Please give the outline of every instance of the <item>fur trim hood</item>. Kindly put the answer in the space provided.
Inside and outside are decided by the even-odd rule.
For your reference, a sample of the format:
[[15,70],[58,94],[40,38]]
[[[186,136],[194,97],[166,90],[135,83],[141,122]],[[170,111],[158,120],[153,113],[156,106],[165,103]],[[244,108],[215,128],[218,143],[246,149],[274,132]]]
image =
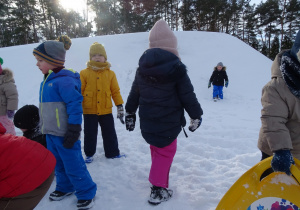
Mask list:
[[283,77],[282,76],[280,69],[282,55],[287,51],[289,50],[284,50],[282,51],[278,54],[277,55],[275,58],[271,67],[271,78],[279,77]]
[[[226,71],[226,66],[223,66],[223,67],[221,71],[223,70]],[[217,66],[215,66],[214,69],[215,72],[217,70]]]
[[0,76],[0,84],[6,83],[8,82],[12,82],[14,83],[15,81],[13,77],[13,73],[10,69],[6,68],[4,68],[2,74]]

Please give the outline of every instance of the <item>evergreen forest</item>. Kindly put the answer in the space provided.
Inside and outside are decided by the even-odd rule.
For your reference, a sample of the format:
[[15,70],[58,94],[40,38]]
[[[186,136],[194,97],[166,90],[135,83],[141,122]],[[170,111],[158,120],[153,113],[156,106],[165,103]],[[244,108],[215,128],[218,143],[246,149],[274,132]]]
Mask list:
[[281,49],[290,49],[297,32],[300,28],[300,0],[267,0],[256,5],[251,3],[251,0],[83,0],[87,6],[87,11],[81,14],[72,10],[68,11],[61,6],[58,0],[0,0],[0,47],[4,47],[34,43],[55,39],[60,35],[65,34],[72,38],[141,32],[149,31],[156,21],[160,19],[166,20],[174,31],[208,31],[225,33],[235,36],[271,59],[274,59],[276,55]]

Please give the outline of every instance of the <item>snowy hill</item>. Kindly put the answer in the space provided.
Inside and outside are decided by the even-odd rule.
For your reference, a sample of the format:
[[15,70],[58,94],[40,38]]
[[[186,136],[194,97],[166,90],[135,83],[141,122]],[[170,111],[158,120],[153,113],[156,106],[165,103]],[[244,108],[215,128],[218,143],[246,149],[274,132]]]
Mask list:
[[[183,62],[187,67],[199,101],[204,111],[202,126],[195,133],[187,132],[190,137],[186,138],[182,132],[178,138],[178,149],[170,173],[170,188],[175,191],[172,200],[155,207],[156,210],[213,210],[231,185],[247,170],[260,160],[260,153],[256,146],[260,125],[260,105],[261,90],[265,83],[270,80],[270,73],[271,61],[263,55],[236,38],[222,33],[204,32],[174,32],[178,39],[180,56]],[[98,187],[94,209],[117,210],[141,210],[154,209],[147,202],[150,192],[148,176],[151,163],[149,146],[141,136],[138,122],[134,131],[130,133],[126,131],[125,127],[116,119],[115,123],[121,152],[126,154],[128,158],[113,160],[109,160],[104,157],[101,135],[98,135],[97,155],[95,161],[87,166]],[[148,48],[148,33],[136,33],[117,35],[73,39],[71,49],[67,52],[66,67],[79,71],[84,69],[89,57],[89,46],[96,41],[103,44],[106,49],[111,68],[116,72],[124,101],[126,101],[140,56]],[[36,66],[36,61],[32,54],[32,50],[37,44],[26,45],[6,48],[0,48],[0,56],[4,61],[3,67],[9,67],[14,73],[19,95],[19,107],[28,104],[38,105],[38,96],[39,86],[43,76]],[[226,67],[229,80],[229,87],[224,89],[224,101],[212,102],[212,88],[206,88],[214,66],[221,60]],[[36,209],[67,210],[75,209],[77,200],[75,196],[71,196],[59,202],[50,202],[48,198],[50,192],[55,189],[55,181],[49,191]],[[116,118],[116,109],[113,108],[113,113]],[[17,129],[17,135],[21,135],[21,131]]]

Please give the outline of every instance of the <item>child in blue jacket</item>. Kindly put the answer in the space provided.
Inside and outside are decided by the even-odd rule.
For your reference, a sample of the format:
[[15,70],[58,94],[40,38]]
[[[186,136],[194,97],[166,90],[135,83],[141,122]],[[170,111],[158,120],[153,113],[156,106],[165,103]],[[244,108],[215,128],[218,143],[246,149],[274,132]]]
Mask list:
[[32,51],[37,61],[37,65],[44,75],[44,80],[41,84],[40,89],[40,109],[41,132],[46,135],[47,147],[55,156],[57,163],[55,168],[56,180],[56,190],[50,194],[50,200],[55,201],[61,200],[74,192],[78,200],[77,205],[77,209],[90,209],[93,205],[93,199],[96,193],[97,187],[93,181],[87,169],[81,153],[81,147],[80,136],[82,120],[82,100],[80,75],[75,70],[64,68],[65,57],[66,51],[71,47],[71,41],[68,36],[62,36],[54,41],[47,41],[41,44]]

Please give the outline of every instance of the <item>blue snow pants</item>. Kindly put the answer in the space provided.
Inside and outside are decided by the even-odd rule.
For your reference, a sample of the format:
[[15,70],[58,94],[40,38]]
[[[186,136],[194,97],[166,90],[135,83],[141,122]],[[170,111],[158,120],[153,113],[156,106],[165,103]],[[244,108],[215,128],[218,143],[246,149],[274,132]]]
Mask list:
[[221,99],[223,99],[223,86],[219,86],[213,85],[213,98],[218,97]]
[[46,134],[47,148],[52,152],[56,159],[55,176],[56,174],[56,190],[63,192],[74,192],[78,200],[89,200],[94,198],[97,190],[97,185],[93,181],[88,171],[85,163],[82,156],[81,149],[81,142],[79,139],[70,150],[63,146],[64,137],[54,136],[55,135]]

